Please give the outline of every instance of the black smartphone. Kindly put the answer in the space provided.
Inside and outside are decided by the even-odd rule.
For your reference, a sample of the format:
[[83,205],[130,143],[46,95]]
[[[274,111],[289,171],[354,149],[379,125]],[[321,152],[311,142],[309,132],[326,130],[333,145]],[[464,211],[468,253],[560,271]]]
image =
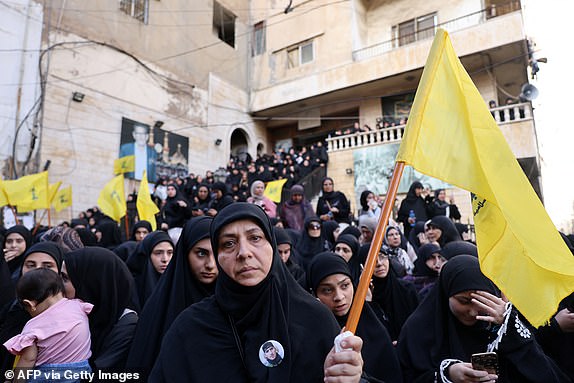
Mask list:
[[498,374],[498,363],[497,354],[494,352],[488,352],[484,353],[476,353],[471,356],[471,362],[473,369],[478,370],[486,371],[491,374]]

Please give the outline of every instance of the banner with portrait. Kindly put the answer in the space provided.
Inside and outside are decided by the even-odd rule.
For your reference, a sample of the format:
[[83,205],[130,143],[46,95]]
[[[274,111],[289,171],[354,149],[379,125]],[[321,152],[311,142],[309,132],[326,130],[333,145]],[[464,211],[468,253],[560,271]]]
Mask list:
[[134,155],[135,157],[135,172],[124,173],[126,178],[141,180],[143,171],[147,170],[147,177],[149,182],[153,183],[160,177],[174,178],[179,176],[184,177],[188,175],[189,138],[168,131],[156,126],[152,126],[126,118],[122,118],[119,158]]

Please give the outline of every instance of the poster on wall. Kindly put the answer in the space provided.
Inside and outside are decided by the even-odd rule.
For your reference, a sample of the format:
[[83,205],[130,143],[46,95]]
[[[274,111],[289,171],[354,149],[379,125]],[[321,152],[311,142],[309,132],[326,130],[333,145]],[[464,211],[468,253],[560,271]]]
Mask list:
[[[386,195],[394,167],[396,156],[400,146],[400,142],[395,144],[387,144],[355,150],[353,154],[355,179],[354,180],[355,195],[357,196],[357,203],[361,193],[365,190],[369,190],[377,195]],[[434,190],[441,188],[450,188],[449,184],[418,172],[409,166],[405,166],[399,187],[398,193],[407,193],[410,185],[415,181],[420,181],[424,186]]]
[[126,178],[141,180],[143,171],[147,169],[147,177],[149,182],[153,183],[160,177],[172,178],[179,177],[184,177],[188,175],[188,152],[189,138],[164,130],[157,126],[151,127],[145,124],[125,118],[122,118],[119,158],[130,155],[135,155],[135,171],[125,174]]

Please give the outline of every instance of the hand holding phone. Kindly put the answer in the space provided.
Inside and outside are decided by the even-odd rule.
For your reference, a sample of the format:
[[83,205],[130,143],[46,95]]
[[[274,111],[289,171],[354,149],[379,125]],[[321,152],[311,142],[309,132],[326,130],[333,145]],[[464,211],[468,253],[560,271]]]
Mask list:
[[494,352],[487,352],[485,353],[477,353],[472,355],[471,360],[472,368],[476,370],[486,371],[490,374],[498,374],[498,363],[497,354]]

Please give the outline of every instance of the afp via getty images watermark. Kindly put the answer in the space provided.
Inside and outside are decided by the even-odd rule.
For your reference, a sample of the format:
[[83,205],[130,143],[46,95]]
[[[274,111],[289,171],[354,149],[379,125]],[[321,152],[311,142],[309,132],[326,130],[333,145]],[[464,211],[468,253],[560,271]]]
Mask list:
[[4,375],[7,380],[11,380],[15,379],[25,381],[33,381],[37,380],[55,382],[82,381],[87,382],[104,381],[124,383],[130,381],[136,381],[140,379],[140,374],[136,372],[107,372],[98,370],[94,372],[67,370],[47,370],[25,369],[18,369],[16,370],[7,370]]

